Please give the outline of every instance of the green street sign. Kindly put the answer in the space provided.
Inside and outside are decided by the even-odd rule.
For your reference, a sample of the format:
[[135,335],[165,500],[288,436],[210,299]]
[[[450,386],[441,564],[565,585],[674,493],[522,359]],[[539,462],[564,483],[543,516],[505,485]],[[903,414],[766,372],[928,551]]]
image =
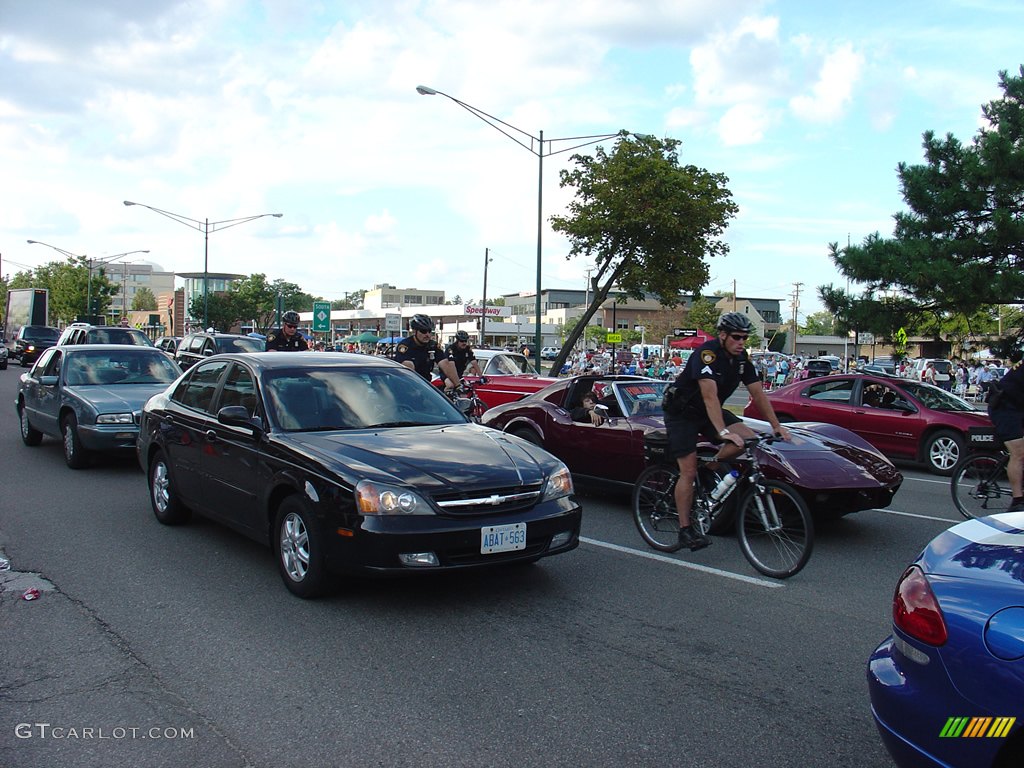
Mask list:
[[617,344],[622,342],[622,335],[618,333],[608,333],[606,337],[606,343],[612,343]]
[[330,302],[314,302],[313,311],[313,315],[312,332],[330,332]]

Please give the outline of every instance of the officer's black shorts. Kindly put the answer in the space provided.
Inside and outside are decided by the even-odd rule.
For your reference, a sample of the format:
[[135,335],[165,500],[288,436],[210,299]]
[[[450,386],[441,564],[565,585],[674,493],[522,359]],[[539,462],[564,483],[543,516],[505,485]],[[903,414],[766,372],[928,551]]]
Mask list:
[[[706,418],[701,421],[682,415],[675,415],[665,414],[665,422],[668,438],[668,457],[674,459],[682,458],[696,451],[697,445],[702,434],[709,440],[717,440],[716,430],[710,420]],[[726,427],[742,422],[740,418],[731,412],[723,409],[722,416]]]
[[997,437],[1004,442],[1011,440],[1024,438],[1024,411],[1016,408],[1000,408],[990,409],[989,415],[995,428]]

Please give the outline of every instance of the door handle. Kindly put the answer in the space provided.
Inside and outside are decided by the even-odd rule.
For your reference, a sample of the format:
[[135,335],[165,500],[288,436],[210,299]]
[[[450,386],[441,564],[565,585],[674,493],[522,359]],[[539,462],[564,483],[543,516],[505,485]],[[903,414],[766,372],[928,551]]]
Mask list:
[[206,431],[205,435],[208,442],[216,442],[218,438],[216,430],[210,430]]

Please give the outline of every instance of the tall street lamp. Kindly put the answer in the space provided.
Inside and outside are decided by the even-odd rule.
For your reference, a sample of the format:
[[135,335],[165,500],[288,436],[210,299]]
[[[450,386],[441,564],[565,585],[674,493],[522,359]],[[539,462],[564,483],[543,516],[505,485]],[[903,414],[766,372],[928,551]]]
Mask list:
[[485,248],[485,257],[483,277],[483,296],[481,302],[480,337],[480,346],[483,347],[486,345],[485,339],[486,317],[487,285],[488,264],[494,260],[489,255],[489,248]]
[[[536,156],[539,162],[538,171],[538,210],[536,272],[535,343],[535,364],[538,360],[541,348],[542,235],[543,223],[543,157],[570,151],[616,137],[618,133],[548,139],[545,147],[544,131],[540,131],[537,137],[462,101],[448,94],[423,85],[418,85],[415,90],[421,95],[442,95],[462,107]],[[568,142],[570,141],[581,142],[571,146],[556,150],[553,145],[557,142]],[[517,133],[519,137],[509,132],[506,128]]]
[[126,206],[133,206],[138,205],[185,225],[204,234],[204,268],[203,287],[204,309],[203,328],[208,328],[208,241],[210,233],[268,216],[279,218],[284,215],[280,213],[266,213],[233,219],[210,222],[208,218],[202,221],[153,207],[146,204],[126,200],[122,202]]
[[149,250],[136,250],[117,254],[110,256],[99,258],[91,258],[87,256],[72,253],[64,249],[43,242],[30,239],[26,241],[30,244],[41,244],[54,250],[69,258],[78,258],[85,259],[88,268],[87,289],[87,302],[85,315],[90,318],[93,314],[91,300],[91,280],[94,268],[101,265],[114,261],[122,257],[138,253],[149,253]]

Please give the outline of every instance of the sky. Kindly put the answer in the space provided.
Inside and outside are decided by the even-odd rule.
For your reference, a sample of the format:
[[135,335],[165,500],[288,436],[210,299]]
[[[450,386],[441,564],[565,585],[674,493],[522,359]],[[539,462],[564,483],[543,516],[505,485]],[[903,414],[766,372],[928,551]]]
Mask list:
[[[547,218],[564,212],[573,192],[559,187],[559,171],[572,167],[570,138],[628,131],[678,139],[680,163],[724,174],[739,210],[724,234],[731,253],[712,260],[706,294],[735,289],[741,297],[780,298],[786,318],[799,291],[798,319],[821,309],[816,288],[847,283],[828,256],[829,243],[860,242],[871,233],[892,234],[893,214],[905,209],[896,173],[898,163],[922,163],[922,134],[928,130],[970,141],[982,124],[980,105],[999,97],[998,72],[1020,70],[1024,4],[1016,0],[934,0],[930,3],[707,0],[105,0],[0,0],[0,269],[5,276],[64,257],[31,238],[96,260],[131,251],[172,272],[202,272],[208,244],[208,270],[283,279],[329,301],[378,284],[446,291],[448,298],[480,300],[487,266],[487,297],[535,290],[539,183],[542,190],[542,286],[584,290],[588,261],[568,258],[569,242],[551,230]],[[443,95],[419,96],[415,87],[426,84],[546,142],[542,174],[538,157]],[[127,200],[211,224],[270,213],[283,213],[203,233]]]

